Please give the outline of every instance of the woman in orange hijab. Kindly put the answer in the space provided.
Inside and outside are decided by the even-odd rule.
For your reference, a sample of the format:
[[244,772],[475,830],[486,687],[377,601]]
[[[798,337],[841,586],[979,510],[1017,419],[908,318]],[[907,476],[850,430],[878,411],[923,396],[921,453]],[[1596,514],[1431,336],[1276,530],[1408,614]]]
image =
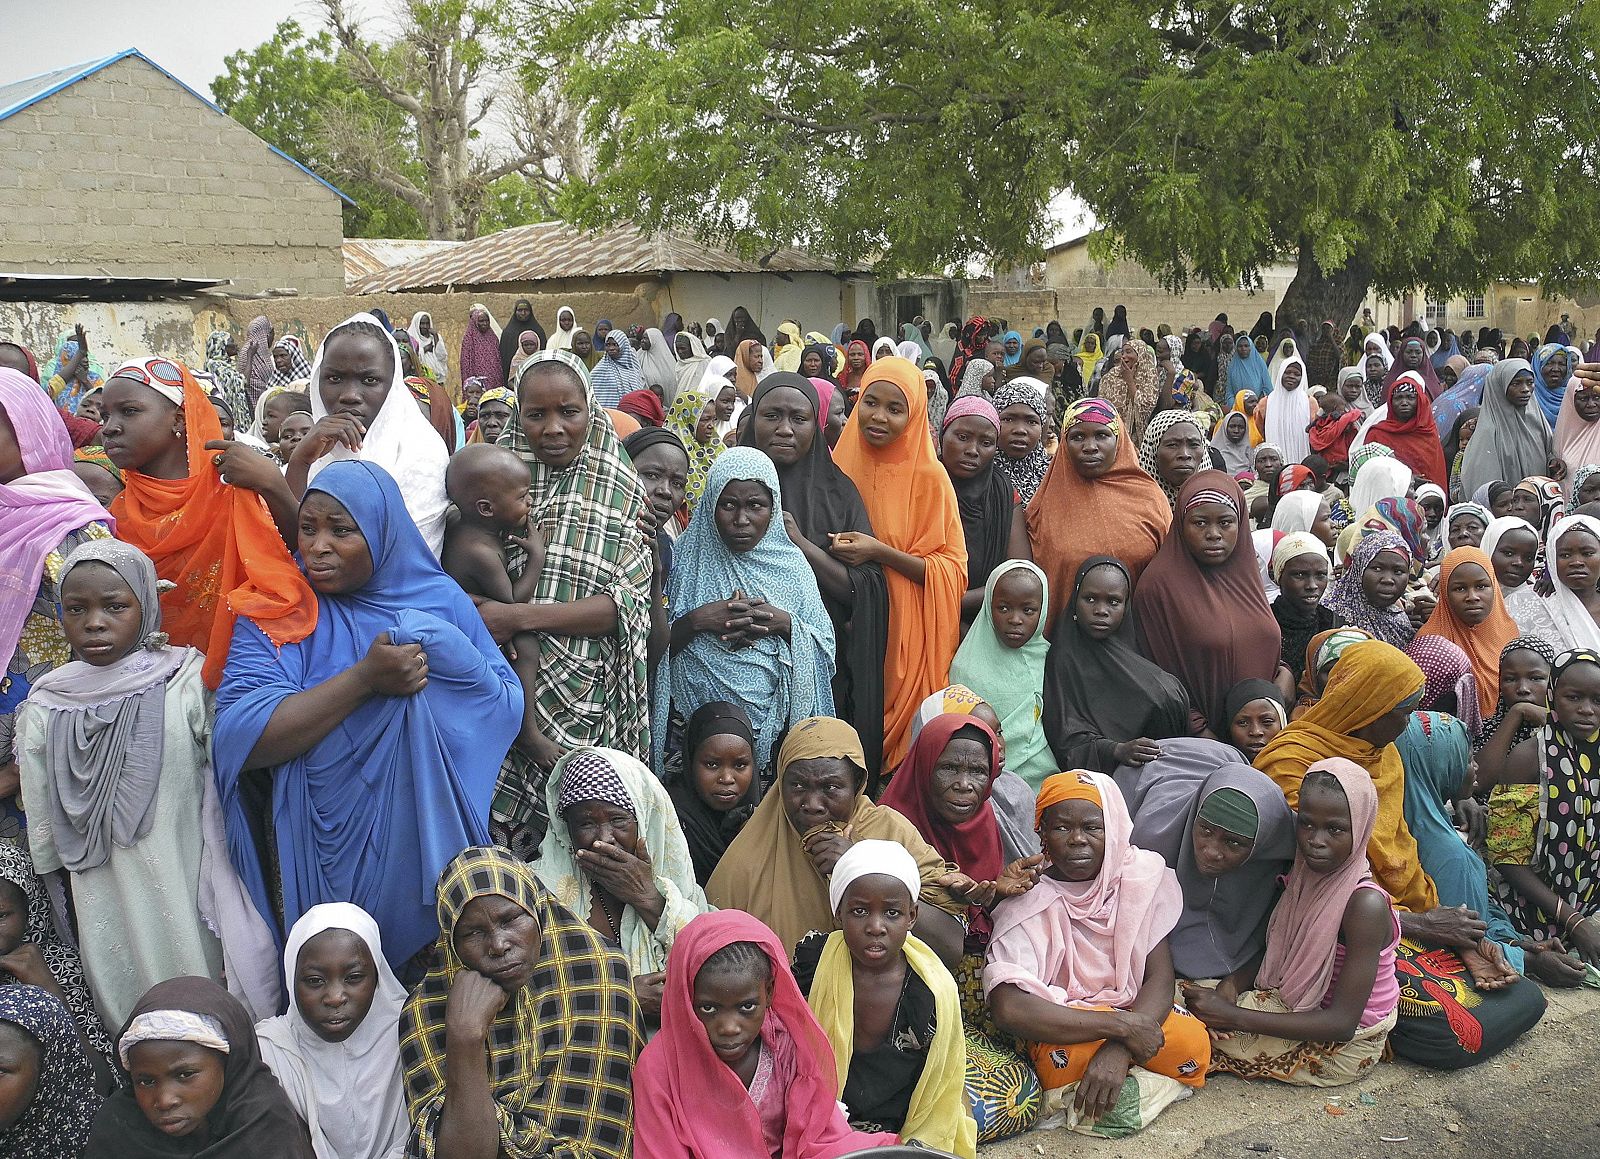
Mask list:
[[158,577],[177,585],[161,597],[163,627],[173,644],[195,647],[206,655],[202,676],[207,687],[215,689],[220,682],[237,615],[251,619],[276,646],[305,640],[316,626],[317,600],[293,561],[262,495],[224,481],[225,457],[255,454],[239,443],[220,454],[207,446],[223,440],[218,415],[189,370],[163,357],[126,362],[105,381],[104,396],[106,419],[101,433],[107,457],[123,471],[125,489],[111,504],[119,538],[142,550],[153,561]]
[[1419,631],[1417,636],[1436,635],[1459,646],[1469,658],[1476,680],[1480,718],[1487,721],[1495,711],[1499,695],[1499,660],[1502,649],[1520,634],[1518,626],[1507,610],[1488,555],[1477,547],[1465,546],[1448,551],[1441,563],[1438,582],[1439,599],[1428,621]]
[[863,374],[861,394],[835,449],[834,460],[859,489],[875,534],[847,530],[832,537],[831,553],[850,567],[879,562],[888,581],[890,610],[887,654],[884,661],[884,769],[896,767],[907,753],[912,720],[924,697],[949,685],[948,670],[959,641],[960,599],[966,588],[967,552],[956,498],[948,476],[936,456],[927,428],[927,392],[921,372],[911,360],[890,356],[872,363]]

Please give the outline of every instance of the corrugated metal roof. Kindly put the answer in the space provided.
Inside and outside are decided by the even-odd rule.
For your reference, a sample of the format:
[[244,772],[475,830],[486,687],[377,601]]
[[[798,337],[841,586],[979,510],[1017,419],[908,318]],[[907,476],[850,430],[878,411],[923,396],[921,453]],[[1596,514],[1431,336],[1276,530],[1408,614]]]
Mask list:
[[443,240],[346,238],[343,242],[344,277],[347,289],[354,290],[359,283],[393,267],[458,246],[464,243]]
[[866,266],[839,268],[831,261],[794,248],[779,249],[765,262],[747,261],[730,252],[672,234],[648,234],[628,223],[595,233],[584,233],[562,222],[519,226],[455,245],[451,250],[417,259],[379,274],[352,288],[357,293],[396,292],[439,287],[628,275],[646,276],[669,272],[754,273],[871,273]]

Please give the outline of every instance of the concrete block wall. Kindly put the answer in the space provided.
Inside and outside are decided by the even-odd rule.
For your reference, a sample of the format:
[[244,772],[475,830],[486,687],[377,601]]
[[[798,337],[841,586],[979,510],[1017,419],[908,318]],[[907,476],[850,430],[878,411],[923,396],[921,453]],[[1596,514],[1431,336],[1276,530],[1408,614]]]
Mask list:
[[290,287],[305,295],[336,295],[343,290],[341,202],[332,191],[141,59],[128,57],[0,122],[0,267],[12,272],[231,279],[231,291],[247,293]]

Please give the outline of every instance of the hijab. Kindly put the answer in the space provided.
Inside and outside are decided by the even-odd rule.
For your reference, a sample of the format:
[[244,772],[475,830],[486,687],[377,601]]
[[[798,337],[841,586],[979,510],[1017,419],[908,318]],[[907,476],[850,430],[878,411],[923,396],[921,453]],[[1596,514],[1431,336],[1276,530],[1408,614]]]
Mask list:
[[710,701],[696,709],[685,724],[682,739],[681,772],[671,780],[667,791],[678,817],[694,868],[695,880],[704,886],[729,845],[750,817],[760,796],[760,777],[752,756],[750,784],[743,797],[728,811],[717,811],[704,801],[694,787],[694,755],[705,741],[715,736],[730,735],[741,738],[755,752],[754,732],[747,713],[742,707],[727,701]]
[[1177,489],[1160,476],[1158,461],[1158,452],[1161,440],[1171,427],[1186,422],[1192,424],[1204,439],[1204,423],[1201,416],[1188,410],[1167,410],[1154,416],[1140,440],[1138,454],[1141,469],[1154,480],[1166,496],[1169,504],[1175,501]]
[[652,393],[659,391],[662,398],[670,400],[678,388],[678,361],[668,339],[660,329],[651,327],[645,333],[650,347],[636,353],[646,388],[653,388]]
[[[376,921],[358,906],[336,901],[311,907],[290,929],[283,957],[285,992],[290,996],[287,1013],[258,1022],[255,1031],[264,1060],[306,1122],[317,1159],[388,1159],[404,1147],[411,1128],[403,1096],[398,1024],[407,993],[385,959]],[[347,931],[359,937],[369,952],[377,972],[376,993],[364,1018],[346,1040],[336,1043],[324,1041],[307,1022],[295,998],[300,952],[312,938],[331,930]]]
[[1266,952],[1257,974],[1257,986],[1276,991],[1286,1006],[1296,1012],[1312,1010],[1322,1006],[1340,959],[1337,950],[1344,913],[1353,892],[1373,875],[1365,853],[1380,812],[1377,790],[1362,768],[1349,760],[1335,757],[1313,763],[1306,771],[1333,775],[1348,801],[1351,818],[1352,851],[1346,862],[1328,873],[1314,873],[1306,867],[1302,854],[1296,849],[1293,866],[1284,881],[1284,894],[1274,909],[1267,930]]
[[908,402],[907,426],[898,438],[885,448],[874,447],[864,438],[859,406],[841,433],[834,455],[835,462],[857,484],[879,541],[924,560],[925,580],[920,586],[893,569],[885,568],[891,611],[885,670],[885,760],[896,765],[907,749],[909,725],[918,705],[929,692],[948,685],[948,666],[959,641],[959,601],[967,586],[967,552],[955,492],[925,433],[927,398],[919,370],[907,359],[887,358],[873,364],[863,378],[863,389],[879,381],[895,387]]
[[[545,344],[546,336],[545,330],[533,313],[531,304],[527,298],[519,298],[514,305],[512,314],[499,334],[498,351],[501,368],[501,381],[510,381],[511,361],[519,354],[521,335],[526,332],[532,332],[537,336],[541,347]],[[524,306],[529,306],[529,317],[527,321],[519,321],[515,311]]]
[[[1169,938],[1175,969],[1184,978],[1224,977],[1250,961],[1263,945],[1265,924],[1277,894],[1277,880],[1291,861],[1295,846],[1295,818],[1276,785],[1264,774],[1250,767],[1233,746],[1206,738],[1182,737],[1162,741],[1161,756],[1141,766],[1119,766],[1114,778],[1134,817],[1130,840],[1138,848],[1158,853],[1175,873],[1183,895],[1183,912]],[[1241,807],[1248,802],[1256,817],[1253,831],[1236,834],[1255,841],[1245,863],[1216,878],[1202,875],[1195,858],[1193,836],[1196,823],[1211,796],[1220,792],[1238,795],[1230,799]]]
[[1362,537],[1351,554],[1345,570],[1328,590],[1322,602],[1350,625],[1397,647],[1403,647],[1413,639],[1415,631],[1405,611],[1390,608],[1378,609],[1368,601],[1362,583],[1362,575],[1380,553],[1387,551],[1400,555],[1409,566],[1414,557],[1402,538],[1392,531],[1376,531]]
[[0,367],[0,407],[13,430],[24,473],[10,483],[0,483],[0,538],[4,539],[8,565],[0,571],[0,655],[9,663],[21,640],[24,625],[40,594],[47,557],[58,549],[70,533],[98,521],[115,530],[116,523],[72,471],[73,448],[61,416],[37,383],[18,371]]
[[[1372,425],[1366,434],[1367,438],[1390,447],[1398,460],[1410,468],[1416,478],[1444,487],[1449,485],[1449,465],[1445,462],[1440,436],[1433,417],[1431,399],[1420,374],[1408,371],[1393,377],[1388,386],[1385,398],[1386,417]],[[1396,392],[1408,387],[1416,398],[1417,410],[1408,421],[1395,418],[1392,402]]]
[[[1078,567],[1046,660],[1043,724],[1054,755],[1061,765],[1106,771],[1115,767],[1111,746],[1142,736],[1158,739],[1189,734],[1189,697],[1181,681],[1142,656],[1135,647],[1135,616],[1132,605],[1133,578],[1127,566],[1109,555],[1091,556]],[[1112,568],[1124,574],[1130,595],[1120,629],[1104,640],[1095,640],[1082,629],[1077,610],[1079,591],[1087,576],[1098,568]]]
[[957,399],[968,397],[988,398],[982,387],[982,383],[985,378],[995,375],[997,369],[986,359],[976,357],[967,361],[961,376],[957,393]]
[[1260,398],[1270,394],[1274,386],[1266,361],[1255,347],[1253,342],[1246,341],[1246,354],[1238,353],[1239,335],[1233,345],[1227,365],[1227,382],[1230,390],[1237,392],[1249,390]]
[[1478,426],[1464,454],[1461,472],[1462,491],[1471,494],[1485,484],[1500,480],[1518,480],[1543,473],[1547,469],[1552,447],[1550,428],[1538,403],[1532,400],[1519,410],[1507,400],[1506,393],[1514,377],[1521,372],[1532,373],[1532,366],[1524,359],[1508,358],[1493,364],[1484,388]]
[[[486,390],[506,386],[509,357],[502,363],[498,338],[499,330],[492,315],[485,306],[475,303],[469,309],[467,323],[459,346],[458,369],[463,383],[472,376],[482,379]],[[489,319],[490,327],[489,331],[480,331],[473,318],[480,313]],[[513,342],[512,349],[514,354],[517,345]]]
[[[1013,511],[1017,504],[1017,495],[1009,480],[997,467],[999,451],[977,474],[964,479],[950,478],[960,515],[967,550],[966,589],[977,589],[1008,554]],[[940,453],[943,449],[942,437],[945,430],[961,418],[971,417],[983,420],[992,427],[997,441],[1000,433],[998,413],[985,395],[959,396],[947,411],[940,433]]]
[[[86,1155],[135,1159],[315,1159],[305,1126],[262,1057],[249,1015],[241,1003],[209,978],[182,977],[160,982],[145,994],[118,1035],[119,1051],[125,1051],[135,1042],[161,1037],[144,1032],[141,1027],[166,1022],[180,1026],[207,1027],[208,1034],[183,1038],[216,1049],[216,1040],[225,1043],[222,1093],[203,1126],[187,1137],[169,1137],[148,1121],[126,1082],[106,1101],[95,1119]],[[163,1018],[168,1013],[177,1013],[181,1018]]]
[[1546,534],[1545,555],[1553,589],[1550,595],[1539,598],[1539,605],[1553,623],[1557,637],[1550,642],[1561,648],[1600,651],[1600,626],[1577,595],[1562,582],[1556,574],[1557,549],[1561,538],[1570,531],[1584,529],[1600,541],[1600,520],[1584,515],[1570,515],[1557,519]]
[[1033,377],[1017,377],[994,393],[994,408],[1002,416],[1006,410],[1017,405],[1027,406],[1037,415],[1041,426],[1041,436],[1037,445],[1022,459],[1012,459],[1006,456],[1003,443],[994,465],[1010,481],[1024,505],[1028,504],[1039,489],[1049,468],[1050,458],[1044,449],[1045,437],[1051,426],[1051,409],[1045,385]]
[[1204,502],[1231,506],[1237,517],[1235,545],[1227,560],[1214,568],[1199,564],[1176,529],[1167,537],[1136,586],[1133,599],[1141,652],[1180,679],[1188,690],[1193,708],[1216,727],[1228,688],[1250,677],[1272,679],[1278,664],[1282,638],[1264,593],[1243,495],[1238,485],[1221,472],[1207,470],[1192,475],[1179,489],[1176,506],[1179,525],[1189,509]]
[[1569,497],[1576,498],[1578,485],[1574,477],[1582,467],[1600,464],[1600,420],[1587,422],[1577,413],[1576,396],[1581,392],[1594,392],[1574,377],[1563,392],[1553,438],[1554,453],[1567,464],[1568,470],[1566,481]]
[[[983,606],[956,653],[950,669],[950,680],[969,687],[993,708],[1000,720],[1002,734],[1006,737],[1006,767],[1035,786],[1059,768],[1043,728],[1045,670],[1049,644],[1044,635],[1044,611],[1049,605],[1049,580],[1037,566],[1027,560],[1008,560],[996,567],[985,582]],[[992,616],[995,587],[1003,577],[1017,571],[1025,571],[1038,581],[1041,595],[1040,614],[1032,635],[1021,647],[1010,647],[996,635]]]
[[[1236,476],[1239,472],[1253,469],[1253,455],[1251,439],[1250,418],[1241,411],[1235,409],[1222,417],[1210,439],[1210,445],[1222,458],[1222,470],[1231,476]],[[1232,414],[1239,414],[1243,420],[1240,424],[1232,424],[1229,420]],[[1242,428],[1242,433],[1236,438],[1232,435],[1235,427]]]
[[73,1017],[55,996],[42,988],[13,982],[0,987],[0,1021],[22,1029],[35,1045],[39,1055],[37,1079],[31,1099],[18,1117],[0,1137],[0,1151],[9,1159],[65,1159],[81,1155],[102,1102]]
[[676,367],[674,384],[671,391],[671,401],[675,401],[677,393],[685,389],[691,389],[703,382],[710,359],[706,348],[700,337],[691,331],[682,331],[692,349],[689,356],[678,360]]
[[[1558,423],[1562,402],[1569,391],[1574,369],[1573,363],[1581,357],[1560,341],[1546,341],[1535,349],[1531,365],[1534,381],[1534,396],[1531,405],[1537,405],[1552,428]],[[1567,360],[1566,374],[1560,387],[1550,387],[1544,379],[1544,368],[1557,355]]]
[[697,434],[701,416],[707,407],[715,405],[717,395],[708,393],[708,386],[717,386],[710,375],[695,387],[680,389],[672,405],[664,415],[663,428],[676,435],[684,447],[689,459],[688,483],[686,489],[686,507],[692,514],[704,494],[711,469],[726,447],[714,434],[709,442],[701,442]]
[[[1504,647],[1518,635],[1516,623],[1507,610],[1489,557],[1479,548],[1464,546],[1448,551],[1440,566],[1438,584],[1439,599],[1429,619],[1418,631],[1418,637],[1438,636],[1459,646],[1469,659],[1475,677],[1479,711],[1482,717],[1488,717],[1494,709],[1498,696],[1499,658]],[[1457,617],[1448,598],[1450,578],[1456,568],[1469,563],[1481,567],[1491,583],[1491,603],[1487,618],[1476,626],[1468,626]]]
[[[1285,464],[1298,464],[1311,453],[1308,430],[1313,414],[1309,375],[1299,354],[1290,353],[1278,367],[1273,377],[1273,389],[1267,399],[1264,432],[1266,440],[1282,448]],[[1301,371],[1301,383],[1293,391],[1285,388],[1283,377],[1290,366],[1298,366]],[[1292,344],[1292,340],[1285,339],[1285,344]]]
[[1139,338],[1127,338],[1123,349],[1132,350],[1135,360],[1131,373],[1122,365],[1120,349],[1115,366],[1101,374],[1099,389],[1101,396],[1113,405],[1126,422],[1130,437],[1136,444],[1141,437],[1146,424],[1159,406],[1161,391],[1160,378],[1153,349]]
[[[268,388],[275,386],[290,387],[296,383],[309,381],[313,378],[310,361],[305,356],[302,340],[297,335],[285,335],[274,344],[272,350],[284,350],[290,361],[289,371],[277,371],[275,360],[273,373],[267,384]],[[250,407],[244,407],[242,413],[249,413]],[[211,370],[209,361],[206,369]]]
[[[615,409],[622,396],[633,391],[647,388],[637,354],[625,331],[614,329],[607,334],[605,341],[597,344],[596,352],[599,356],[589,374],[589,387],[596,401],[602,408]],[[619,351],[614,357],[609,350],[613,336]]]

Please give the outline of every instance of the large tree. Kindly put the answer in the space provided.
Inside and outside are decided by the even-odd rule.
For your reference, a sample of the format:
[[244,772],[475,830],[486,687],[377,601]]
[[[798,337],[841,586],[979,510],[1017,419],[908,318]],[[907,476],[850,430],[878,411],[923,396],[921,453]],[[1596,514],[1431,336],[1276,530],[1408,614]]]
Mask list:
[[799,8],[779,0],[659,0],[644,13],[630,0],[583,0],[549,29],[543,48],[568,60],[568,81],[599,140],[598,182],[572,193],[565,209],[584,221],[624,215],[654,225],[678,224],[756,252],[785,242],[814,245],[843,259],[877,258],[886,270],[925,270],[983,257],[998,265],[1038,256],[1054,192],[1072,189],[1105,226],[1100,253],[1137,260],[1173,286],[1250,284],[1264,265],[1287,258],[1299,267],[1281,311],[1291,317],[1349,319],[1368,290],[1458,292],[1501,278],[1538,278],[1555,290],[1593,284],[1600,271],[1600,200],[1592,195],[1600,130],[1600,75],[1595,59],[1600,7],[1555,0],[1360,0],[1342,6],[1296,0],[1111,0],[824,0]]

